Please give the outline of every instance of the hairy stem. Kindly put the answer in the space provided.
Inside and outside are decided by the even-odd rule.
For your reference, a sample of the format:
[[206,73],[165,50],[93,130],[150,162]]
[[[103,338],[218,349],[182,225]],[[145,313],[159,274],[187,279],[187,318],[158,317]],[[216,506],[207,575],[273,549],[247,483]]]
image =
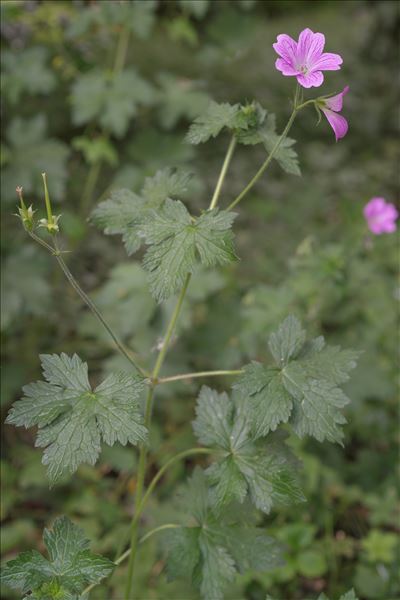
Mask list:
[[253,187],[255,184],[261,177],[271,162],[282,143],[287,136],[299,109],[305,105],[298,106],[299,90],[299,85],[297,85],[292,113],[284,130],[264,162],[255,175],[248,184],[227,208],[228,211],[234,208]]
[[221,171],[217,183],[209,208],[211,210],[216,206],[228,168],[232,158],[236,145],[236,138],[233,134]]
[[[137,529],[140,512],[144,505],[143,501],[148,497],[149,489],[143,497],[144,483],[147,459],[147,447],[143,444],[140,449],[137,480],[137,484],[135,496],[135,513],[131,523],[131,541],[130,545],[131,551],[129,559],[127,580],[125,592],[125,600],[130,600],[133,578],[135,559],[137,551],[138,533]],[[164,336],[162,347],[158,355],[151,377],[152,381],[156,380],[163,364],[182,306],[191,277],[191,273],[187,273],[185,283],[179,295],[178,300]],[[209,210],[216,206],[219,196],[235,146],[235,141],[232,139],[228,148],[221,170],[213,197],[210,203]],[[152,405],[154,392],[154,385],[152,385],[147,395],[145,407],[145,425],[149,429],[151,422]],[[152,490],[155,484],[151,488],[153,481],[148,488]]]
[[233,376],[242,374],[245,371],[241,370],[219,370],[215,371],[211,371],[197,372],[182,374],[160,378],[156,379],[153,383],[155,385],[172,382],[180,380],[185,380],[195,378],[205,377],[224,376]]
[[129,352],[115,334],[110,326],[96,306],[82,289],[70,271],[61,255],[61,254],[59,249],[55,241],[55,248],[50,248],[64,274],[71,285],[88,307],[100,321],[110,335],[120,352],[124,355],[140,374],[144,376],[148,376],[148,374],[132,357]]

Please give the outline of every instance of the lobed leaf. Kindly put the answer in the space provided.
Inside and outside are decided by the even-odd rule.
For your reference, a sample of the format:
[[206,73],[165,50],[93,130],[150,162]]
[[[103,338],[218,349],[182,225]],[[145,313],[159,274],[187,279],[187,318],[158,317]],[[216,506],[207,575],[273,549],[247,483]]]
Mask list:
[[55,520],[51,531],[45,529],[43,539],[49,555],[49,560],[36,551],[23,552],[15,559],[8,562],[2,570],[1,577],[1,582],[25,594],[31,592],[30,598],[59,598],[63,600],[76,598],[76,594],[80,594],[89,583],[97,583],[112,572],[115,565],[109,559],[93,553],[89,549],[89,542],[81,529],[74,524],[66,517],[60,517]]
[[46,382],[41,381],[25,386],[23,399],[14,403],[7,418],[7,423],[25,427],[38,426],[36,446],[45,448],[42,461],[48,468],[48,475],[53,485],[65,471],[74,472],[81,463],[95,464],[101,449],[101,440],[112,446],[117,440],[122,444],[130,443],[134,444],[145,441],[147,433],[137,400],[143,388],[143,379],[138,376],[134,377],[121,373],[111,375],[93,391],[89,385],[87,366],[77,355],[70,357],[65,354],[41,356],[43,372]]
[[181,202],[167,199],[159,211],[152,211],[143,225],[143,231],[148,248],[143,261],[143,266],[148,272],[148,276],[151,292],[157,301],[162,301],[182,289],[188,274],[192,273],[198,262],[206,266],[221,265],[236,260],[233,243],[233,235],[231,229],[235,214],[215,209],[204,214],[194,220]]
[[[237,572],[241,573],[249,569],[265,572],[282,564],[282,548],[260,528],[238,524],[242,519],[243,515],[236,512],[234,519],[228,510],[217,519],[213,511],[209,497],[206,477],[201,469],[196,468],[188,483],[186,504],[195,520],[195,525],[172,530],[167,534],[168,548],[167,570],[170,579],[181,577],[190,578],[195,587],[199,589],[203,600],[222,600],[226,585],[233,580]],[[194,507],[192,502],[196,498]]]
[[349,371],[355,367],[359,352],[326,346],[322,337],[306,342],[306,335],[296,317],[288,317],[281,325],[276,333],[270,336],[269,347],[279,368],[267,368],[258,363],[253,363],[245,367],[243,376],[238,380],[234,387],[242,397],[247,399],[248,419],[253,434],[256,438],[276,429],[279,423],[289,421],[299,437],[310,435],[321,441],[325,439],[334,442],[342,443],[343,433],[340,426],[347,422],[340,410],[350,401],[338,386],[349,379]]
[[235,499],[241,503],[248,495],[255,506],[267,514],[275,502],[284,504],[303,501],[304,497],[300,489],[296,475],[295,462],[280,436],[271,437],[262,444],[258,440],[248,416],[247,408],[233,403],[225,393],[220,394],[203,385],[198,400],[196,410],[196,418],[193,424],[194,433],[201,443],[219,449],[221,453],[219,460],[206,470],[211,486],[210,496],[214,509],[220,512],[223,506]]

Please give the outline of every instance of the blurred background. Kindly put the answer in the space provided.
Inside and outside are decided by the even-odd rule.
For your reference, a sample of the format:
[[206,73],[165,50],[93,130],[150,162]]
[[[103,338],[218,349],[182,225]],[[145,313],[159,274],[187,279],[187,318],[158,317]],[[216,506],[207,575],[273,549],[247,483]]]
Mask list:
[[[396,376],[397,235],[369,235],[362,214],[363,205],[374,195],[395,203],[398,190],[398,46],[399,4],[393,1],[220,0],[70,1],[1,2],[2,84],[1,198],[2,208],[2,422],[24,384],[40,378],[39,353],[77,352],[88,364],[94,380],[113,368],[130,369],[66,281],[53,259],[27,237],[16,218],[16,185],[23,185],[26,204],[33,203],[39,217],[45,216],[41,172],[46,171],[56,214],[61,212],[62,244],[72,252],[65,257],[72,271],[127,345],[141,354],[143,364],[150,366],[174,301],[157,306],[150,297],[138,257],[128,258],[118,237],[106,237],[87,222],[92,209],[114,189],[125,187],[140,192],[146,177],[165,167],[182,167],[194,174],[185,200],[194,213],[207,206],[230,138],[225,136],[196,148],[183,142],[189,123],[213,100],[233,103],[256,100],[276,115],[280,131],[289,117],[294,81],[275,71],[272,44],[280,32],[296,36],[306,27],[325,33],[327,51],[340,53],[345,61],[340,72],[326,74],[321,93],[330,94],[350,85],[343,112],[351,124],[347,137],[337,143],[325,119],[317,128],[314,110],[303,111],[292,129],[303,173],[301,178],[286,174],[275,164],[241,205],[235,228],[240,263],[225,270],[201,272],[192,283],[175,342],[165,367],[165,374],[206,369],[236,368],[251,359],[268,360],[266,337],[289,312],[299,315],[310,333],[323,334],[329,342],[364,351],[346,389],[353,402],[346,410],[345,447],[294,438],[291,443],[304,462],[303,486],[309,503],[276,510],[259,522],[287,546],[286,566],[266,574],[252,573],[239,577],[227,594],[228,600],[264,600],[267,592],[279,600],[315,599],[322,590],[333,600],[352,586],[360,599],[393,600],[400,598],[400,584],[396,569],[399,549],[398,436]],[[43,551],[41,529],[62,513],[81,525],[93,542],[93,549],[114,559],[132,513],[136,452],[130,447],[105,447],[97,467],[84,466],[49,492],[40,450],[34,448],[35,431],[3,426],[1,507],[3,559],[34,547]],[[198,384],[188,382],[158,388],[152,442],[155,453],[150,474],[173,454],[195,444],[190,426]],[[140,550],[139,584],[143,600],[190,600],[198,597],[183,581],[167,584],[161,540],[153,538]],[[175,493],[195,464],[191,460],[170,470],[145,515],[145,528],[174,519]],[[239,146],[220,200],[225,207],[248,181],[265,158],[261,149]],[[119,599],[125,573],[122,567],[109,583],[93,591],[93,599]],[[227,388],[232,381],[212,380],[212,387]],[[1,597],[15,599],[11,591],[3,589]]]

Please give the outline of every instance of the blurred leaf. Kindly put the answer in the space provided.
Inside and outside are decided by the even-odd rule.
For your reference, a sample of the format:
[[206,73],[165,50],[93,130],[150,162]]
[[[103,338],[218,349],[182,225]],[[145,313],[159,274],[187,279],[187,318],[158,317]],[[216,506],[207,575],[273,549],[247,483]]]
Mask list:
[[1,295],[1,327],[4,331],[14,323],[17,319],[21,320],[25,316],[45,316],[51,305],[52,293],[48,280],[48,265],[31,247],[25,246],[21,251],[7,258],[4,263],[2,270]]
[[394,533],[387,532],[383,532],[377,529],[372,529],[368,534],[368,536],[362,540],[362,546],[366,553],[367,560],[374,563],[381,562],[390,563],[395,559],[396,549],[399,544],[398,536]]
[[62,200],[64,196],[67,178],[67,160],[69,153],[68,147],[61,141],[47,137],[47,119],[42,113],[30,119],[24,120],[20,118],[13,119],[6,133],[9,144],[9,157],[7,163],[7,167],[3,169],[2,178],[3,200],[8,202],[16,199],[15,188],[19,185],[23,187],[26,197],[33,193],[42,198],[43,190],[43,182],[40,174],[45,171],[49,182],[51,198],[55,200]]
[[54,90],[56,83],[56,79],[53,73],[46,65],[48,58],[48,51],[44,46],[29,48],[21,52],[17,53],[10,51],[3,51],[1,55],[2,73],[1,82],[3,91],[10,103],[15,104],[20,100],[24,92],[31,95],[40,94],[47,94]]
[[115,148],[106,137],[102,136],[91,139],[84,136],[73,138],[72,145],[75,149],[81,151],[87,163],[91,165],[104,161],[111,166],[116,166],[118,163],[118,154]]
[[158,77],[158,81],[161,87],[162,101],[159,108],[160,122],[165,129],[171,129],[183,118],[191,121],[201,113],[206,107],[209,101],[209,97],[207,93],[197,89],[200,85],[194,81],[177,77],[169,73],[161,73]]
[[125,135],[132,117],[136,115],[139,106],[152,104],[155,99],[155,92],[152,86],[131,68],[115,74],[108,74],[102,71],[94,70],[87,74],[81,75],[72,88],[71,100],[73,111],[73,122],[77,125],[81,125],[91,121],[96,120],[103,128],[118,137]]

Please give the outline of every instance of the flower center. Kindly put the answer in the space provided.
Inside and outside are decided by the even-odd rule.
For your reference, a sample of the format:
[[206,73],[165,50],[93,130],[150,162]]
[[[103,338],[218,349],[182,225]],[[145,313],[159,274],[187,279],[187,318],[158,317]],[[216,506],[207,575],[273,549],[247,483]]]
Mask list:
[[300,72],[304,75],[306,75],[308,73],[308,69],[307,66],[303,65],[299,67]]

